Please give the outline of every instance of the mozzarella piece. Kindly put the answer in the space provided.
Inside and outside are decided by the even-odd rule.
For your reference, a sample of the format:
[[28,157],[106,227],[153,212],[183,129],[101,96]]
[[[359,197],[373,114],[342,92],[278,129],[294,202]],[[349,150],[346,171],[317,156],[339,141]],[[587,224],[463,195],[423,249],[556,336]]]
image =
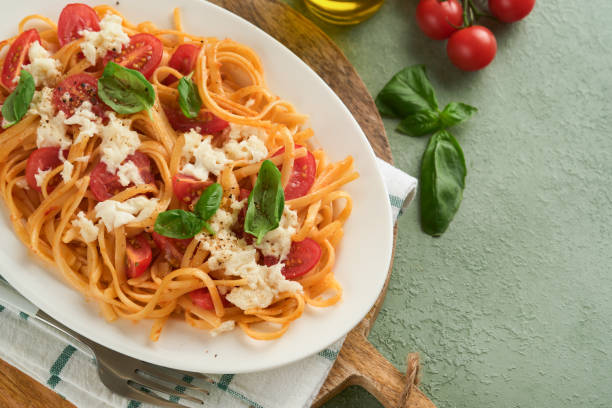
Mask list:
[[61,74],[60,70],[61,64],[58,60],[54,59],[46,49],[42,47],[38,41],[36,41],[30,45],[28,53],[30,64],[22,66],[24,69],[32,74],[36,86],[46,85],[51,85],[55,83]]
[[49,169],[45,170],[39,169],[37,173],[35,174],[35,178],[37,186],[40,187],[44,184],[43,183],[47,176],[53,169]]
[[83,30],[78,33],[84,37],[84,41],[80,45],[83,54],[89,63],[95,65],[98,57],[102,57],[106,55],[108,51],[114,51],[119,52],[126,45],[130,42],[129,36],[124,31],[122,27],[122,17],[109,13],[100,21],[100,31],[96,32],[95,31]]
[[17,180],[15,184],[18,187],[22,189],[29,189],[29,186],[26,179],[24,178],[20,178],[22,179]]
[[233,161],[242,160],[252,163],[258,162],[264,159],[268,156],[268,151],[263,141],[255,135],[251,135],[246,140],[239,141],[231,139],[226,142],[223,147],[223,150],[226,156]]
[[96,240],[99,232],[99,228],[89,219],[88,219],[83,211],[80,211],[78,214],[76,219],[71,222],[74,227],[79,229],[84,242],[88,243]]
[[75,111],[72,116],[63,122],[67,125],[80,125],[80,131],[78,136],[75,141],[75,143],[79,143],[85,138],[90,138],[97,134],[100,134],[102,129],[102,121],[92,110],[93,107],[90,101],[84,101]]
[[61,150],[68,148],[73,143],[66,135],[66,127],[65,123],[66,117],[62,110],[57,115],[49,119],[41,117],[41,121],[37,131],[37,148],[60,146]]
[[63,163],[63,168],[61,172],[62,179],[66,184],[71,179],[74,166],[71,162],[70,162],[66,160]]
[[220,334],[224,332],[232,331],[235,327],[235,321],[231,320],[230,320],[223,322],[217,327],[211,330],[210,333],[213,337],[215,337]]
[[[213,147],[211,143],[213,138],[210,136],[203,137],[193,129],[189,132],[184,134],[185,143],[182,150],[182,157],[188,161],[182,168],[181,173],[192,176],[201,180],[207,180],[210,173],[219,176],[225,165],[231,162],[226,156],[223,150]],[[188,162],[194,158],[194,163]]]
[[48,120],[52,118],[55,114],[55,108],[52,102],[53,91],[54,90],[48,87],[44,87],[39,91],[35,91],[28,113],[41,116],[41,120]]
[[143,180],[139,170],[133,161],[128,161],[121,165],[120,165],[116,173],[119,178],[119,181],[122,186],[127,186],[132,183],[135,185],[140,185],[144,184],[144,180]]
[[156,197],[150,199],[144,196],[137,196],[122,202],[111,200],[107,200],[100,202],[95,206],[94,210],[96,218],[99,218],[106,227],[109,232],[116,228],[129,223],[138,222],[145,220],[155,212],[159,201]]
[[279,223],[279,227],[265,234],[260,244],[255,244],[256,248],[260,249],[265,256],[272,256],[278,258],[281,262],[285,260],[290,250],[292,242],[292,236],[297,232],[298,222],[297,212],[285,205],[282,217]]
[[109,123],[103,127],[101,132],[102,142],[100,146],[102,154],[101,161],[107,165],[107,170],[114,174],[129,154],[134,154],[141,142],[138,133],[130,129],[131,124],[131,120],[117,118],[113,113],[108,113]]

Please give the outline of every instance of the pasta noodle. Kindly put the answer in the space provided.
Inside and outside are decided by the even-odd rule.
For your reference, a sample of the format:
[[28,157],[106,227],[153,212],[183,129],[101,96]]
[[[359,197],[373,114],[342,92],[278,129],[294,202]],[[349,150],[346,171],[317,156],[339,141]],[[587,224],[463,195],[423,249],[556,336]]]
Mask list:
[[[109,231],[100,220],[94,240],[86,241],[74,223],[82,212],[87,219],[95,221],[98,201],[90,189],[92,170],[101,159],[103,152],[100,134],[79,140],[79,125],[67,126],[67,135],[72,141],[65,154],[67,160],[45,174],[39,192],[27,186],[26,170],[31,153],[37,148],[37,132],[41,119],[31,111],[19,122],[0,133],[0,191],[7,205],[15,232],[33,254],[59,271],[70,284],[88,298],[94,299],[108,322],[120,318],[136,321],[147,319],[152,321],[150,340],[158,341],[168,318],[181,318],[195,328],[214,331],[231,320],[251,338],[263,340],[276,339],[288,330],[291,323],[300,317],[307,306],[326,307],[334,305],[341,299],[342,289],[333,272],[337,248],[352,207],[352,197],[340,188],[358,177],[351,156],[337,163],[330,161],[325,152],[309,143],[315,132],[306,126],[307,117],[267,89],[261,60],[251,49],[230,39],[195,36],[184,32],[179,10],[174,10],[174,29],[161,29],[148,22],[136,24],[130,22],[111,6],[93,7],[100,20],[110,13],[121,17],[123,30],[129,35],[148,33],[162,40],[164,57],[149,79],[156,92],[156,103],[150,111],[116,117],[131,120],[131,129],[137,132],[141,142],[137,150],[150,160],[154,181],[132,185],[113,193],[111,199],[121,204],[138,197],[157,199],[154,211],[148,216],[128,222]],[[216,180],[223,189],[222,209],[231,212],[241,191],[252,189],[263,160],[269,159],[280,168],[282,185],[286,188],[291,180],[296,161],[312,154],[316,164],[314,183],[307,193],[286,201],[286,206],[297,214],[297,227],[292,237],[293,244],[309,239],[317,243],[322,255],[313,269],[294,279],[303,289],[277,293],[269,306],[244,310],[227,301],[224,296],[233,289],[249,287],[249,280],[230,269],[210,269],[211,254],[197,237],[189,242],[175,263],[155,251],[151,265],[141,276],[128,277],[127,248],[136,236],[152,233],[157,214],[169,209],[190,209],[174,195],[173,178],[188,161],[184,156],[187,135],[173,129],[164,107],[175,104],[178,96],[177,82],[184,74],[168,65],[168,58],[185,42],[199,46],[193,78],[206,111],[234,126],[254,127],[265,136],[266,158],[257,161],[235,160],[225,165]],[[80,55],[82,39],[77,39],[60,47],[57,24],[44,16],[32,15],[23,19],[17,27],[22,34],[35,20],[45,25],[39,31],[42,44],[59,64],[61,74],[57,83],[74,74],[87,73],[99,78],[104,67],[94,66]],[[213,306],[210,311],[193,303],[189,293],[206,288]],[[57,182],[67,166],[73,166],[70,178]],[[0,50],[13,44],[17,36],[0,42]],[[3,87],[0,93],[0,103],[4,102],[11,91]],[[255,254],[261,264],[261,252]]]

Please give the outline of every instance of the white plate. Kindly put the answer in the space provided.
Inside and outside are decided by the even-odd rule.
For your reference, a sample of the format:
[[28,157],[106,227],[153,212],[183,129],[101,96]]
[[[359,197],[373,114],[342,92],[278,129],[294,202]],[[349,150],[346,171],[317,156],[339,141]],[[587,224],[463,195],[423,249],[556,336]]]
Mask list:
[[[103,345],[136,358],[167,367],[209,373],[240,373],[270,369],[302,359],[322,350],[350,331],[368,312],[382,289],[389,266],[392,252],[392,214],[385,187],[375,162],[375,156],[365,136],[347,108],[326,84],[311,69],[289,50],[257,27],[229,12],[212,4],[196,0],[121,0],[117,9],[133,22],[151,21],[161,27],[172,27],[171,15],[174,7],[181,7],[186,32],[207,36],[228,37],[252,47],[262,59],[267,82],[272,91],[295,104],[299,111],[310,115],[310,122],[318,140],[334,161],[352,154],[361,177],[347,187],[354,200],[354,209],[345,229],[335,268],[335,275],[344,288],[343,298],[337,305],[327,308],[308,307],[303,316],[293,323],[285,335],[275,341],[254,341],[238,330],[216,337],[189,327],[182,319],[169,322],[157,343],[151,343],[148,338],[151,321],[134,324],[128,321],[119,321],[111,324],[104,322],[94,301],[87,301],[67,284],[59,275],[40,266],[16,237],[8,220],[5,206],[0,222],[3,244],[0,249],[0,274],[21,293],[40,308],[70,328]],[[28,14],[42,14],[56,21],[67,0],[29,0],[3,9],[0,15],[0,39],[15,35],[18,22]],[[92,6],[101,2],[84,1]]]

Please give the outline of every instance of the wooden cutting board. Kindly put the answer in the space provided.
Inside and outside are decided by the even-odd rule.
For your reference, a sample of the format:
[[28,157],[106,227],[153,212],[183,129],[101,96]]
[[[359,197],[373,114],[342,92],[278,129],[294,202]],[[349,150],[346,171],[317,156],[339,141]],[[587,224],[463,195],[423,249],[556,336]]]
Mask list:
[[[358,121],[377,155],[390,163],[394,162],[384,127],[373,100],[358,74],[339,48],[312,22],[279,0],[211,0],[215,3],[252,22],[284,44],[315,70],[340,97]],[[363,320],[347,337],[339,356],[313,405],[318,407],[350,385],[360,385],[370,392],[387,408],[435,408],[434,404],[415,386],[418,382],[418,354],[409,354],[407,361],[407,374],[401,373],[368,342],[367,336],[383,302],[391,270],[389,270],[383,291],[373,308]],[[13,408],[29,407],[36,408],[66,408],[74,406],[58,395],[0,359],[0,407]]]

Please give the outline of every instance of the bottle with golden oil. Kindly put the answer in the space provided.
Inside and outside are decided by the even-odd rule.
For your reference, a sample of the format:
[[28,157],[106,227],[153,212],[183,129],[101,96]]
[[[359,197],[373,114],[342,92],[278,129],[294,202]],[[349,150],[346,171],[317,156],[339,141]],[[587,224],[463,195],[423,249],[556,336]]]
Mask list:
[[375,14],[382,5],[385,0],[304,0],[307,7],[311,12],[323,20],[333,24],[344,25],[351,25],[360,23]]

